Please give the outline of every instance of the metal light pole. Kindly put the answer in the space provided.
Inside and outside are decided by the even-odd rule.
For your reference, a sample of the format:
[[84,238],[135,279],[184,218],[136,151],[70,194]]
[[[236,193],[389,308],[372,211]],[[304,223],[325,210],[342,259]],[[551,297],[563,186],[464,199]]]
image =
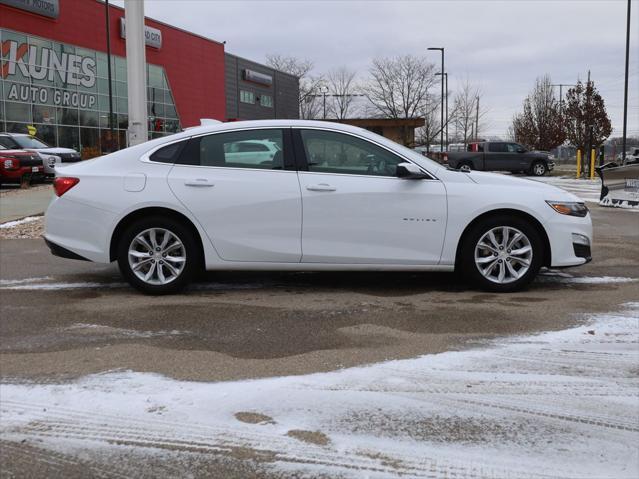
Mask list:
[[[444,140],[443,142],[444,128],[444,100],[444,85],[445,81],[442,75],[441,84],[441,93],[440,126],[441,124],[440,133],[440,152],[443,152],[443,148]],[[444,61],[445,51],[444,47],[429,47],[428,50],[437,50],[441,51],[441,74],[445,73],[445,65]]]
[[144,1],[136,0],[125,0],[126,40],[128,107],[128,142],[130,147],[148,140],[148,126],[147,105],[145,44],[144,25]]
[[326,117],[326,96],[329,90],[330,89],[326,86],[324,85],[320,87],[320,91],[322,92],[323,100],[323,118],[325,121]]
[[560,90],[559,95],[559,102],[560,116],[563,112],[563,87],[565,86],[569,87],[576,86],[573,84],[551,84],[552,87],[556,87],[558,86]]
[[622,148],[622,164],[625,164],[626,156],[627,123],[628,88],[629,70],[629,60],[630,38],[630,29],[631,7],[631,0],[627,0],[627,18],[626,39],[625,62],[625,72],[624,95],[623,125]]
[[[449,126],[448,103],[448,73],[444,71],[445,85],[445,125],[446,151],[448,151],[449,145],[448,124]],[[436,75],[441,75],[441,73],[436,73]]]
[[[111,57],[110,30],[109,0],[105,0],[106,35],[107,57],[107,65],[108,87],[109,109],[108,125],[110,133],[110,144],[113,145],[114,139],[113,110],[112,80]],[[111,146],[108,147],[111,149]]]

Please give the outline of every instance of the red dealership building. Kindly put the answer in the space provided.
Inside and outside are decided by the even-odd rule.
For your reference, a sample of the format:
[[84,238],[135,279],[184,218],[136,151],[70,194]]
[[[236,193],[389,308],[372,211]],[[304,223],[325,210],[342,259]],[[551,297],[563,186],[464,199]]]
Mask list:
[[[81,151],[84,157],[94,156],[109,147],[125,147],[128,124],[126,76],[126,58],[124,9],[114,6],[109,7],[112,88],[111,101],[117,139],[109,135],[109,93],[105,2],[95,0],[0,0],[0,43],[2,47],[0,122],[0,131],[27,131],[35,127],[37,135],[52,145],[72,147]],[[221,120],[298,117],[298,78],[260,64],[226,53],[223,43],[200,36],[168,24],[147,18],[145,22],[149,127],[149,137],[162,136],[199,123],[199,118],[213,118]]]

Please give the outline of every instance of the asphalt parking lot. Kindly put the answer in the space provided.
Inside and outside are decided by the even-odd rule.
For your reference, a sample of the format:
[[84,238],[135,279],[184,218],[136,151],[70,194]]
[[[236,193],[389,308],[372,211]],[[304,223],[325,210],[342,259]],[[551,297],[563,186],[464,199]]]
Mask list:
[[[2,316],[0,324],[0,358],[3,378],[30,378],[67,379],[101,371],[119,369],[162,373],[178,379],[213,380],[265,377],[324,371],[389,359],[410,357],[466,347],[495,336],[562,329],[578,320],[580,313],[614,310],[618,304],[639,299],[636,282],[581,282],[547,272],[525,292],[499,296],[469,289],[451,274],[329,273],[209,273],[184,294],[166,297],[150,297],[139,294],[122,283],[115,265],[98,265],[52,257],[41,239],[0,240]],[[584,267],[561,271],[562,276],[638,278],[639,274],[639,213],[591,206],[595,228],[594,261]]]
[[[0,289],[0,412],[2,432],[0,477],[348,477],[534,477],[609,477],[634,477],[639,459],[630,447],[637,437],[636,323],[632,319],[639,303],[639,212],[604,208],[591,204],[595,236],[593,262],[580,268],[545,272],[524,292],[501,295],[472,290],[451,274],[367,273],[208,273],[181,295],[147,297],[127,287],[115,267],[54,258],[38,236],[42,227],[40,217],[0,232]],[[566,337],[566,328],[582,327]]]

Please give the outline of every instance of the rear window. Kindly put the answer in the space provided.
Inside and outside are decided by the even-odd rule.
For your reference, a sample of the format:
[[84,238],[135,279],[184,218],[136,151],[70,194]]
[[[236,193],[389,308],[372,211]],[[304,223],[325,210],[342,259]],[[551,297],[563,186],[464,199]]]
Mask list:
[[177,160],[186,142],[187,141],[181,141],[161,148],[156,151],[150,156],[150,160],[155,162],[168,163],[175,163]]

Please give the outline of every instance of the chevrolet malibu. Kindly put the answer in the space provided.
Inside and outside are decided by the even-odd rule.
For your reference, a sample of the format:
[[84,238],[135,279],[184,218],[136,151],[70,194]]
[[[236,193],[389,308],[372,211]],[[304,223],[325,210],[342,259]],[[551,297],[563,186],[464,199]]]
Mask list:
[[[341,124],[295,120],[272,120],[206,124],[87,161],[67,166],[53,184],[56,194],[46,213],[45,240],[54,255],[103,263],[117,261],[122,274],[133,287],[150,294],[174,293],[186,286],[198,270],[356,271],[459,271],[480,288],[501,293],[520,290],[532,281],[542,266],[559,268],[581,265],[591,260],[592,225],[588,209],[576,196],[542,183],[496,174],[450,170],[399,144],[365,130]],[[271,145],[271,156],[260,151],[235,153],[246,144]]]

